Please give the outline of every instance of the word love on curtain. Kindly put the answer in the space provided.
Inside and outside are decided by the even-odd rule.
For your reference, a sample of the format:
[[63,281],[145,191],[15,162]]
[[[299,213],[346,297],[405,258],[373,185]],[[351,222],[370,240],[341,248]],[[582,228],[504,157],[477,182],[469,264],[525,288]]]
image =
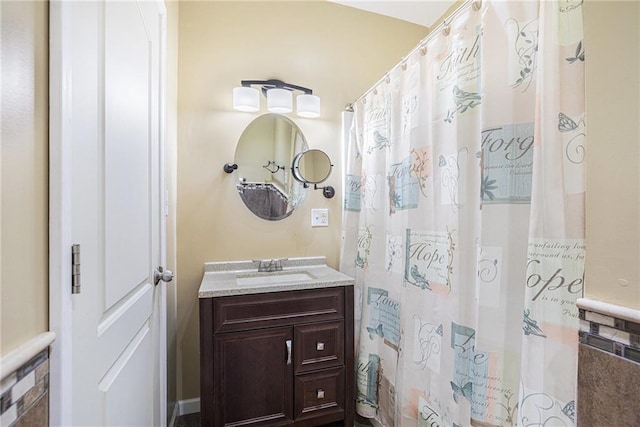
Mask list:
[[356,278],[357,412],[380,426],[570,426],[575,424],[578,332],[579,322],[575,300],[583,294],[584,249],[585,144],[584,61],[581,1],[485,1],[466,3],[421,43],[373,89],[354,104],[354,116],[347,165],[341,269]]

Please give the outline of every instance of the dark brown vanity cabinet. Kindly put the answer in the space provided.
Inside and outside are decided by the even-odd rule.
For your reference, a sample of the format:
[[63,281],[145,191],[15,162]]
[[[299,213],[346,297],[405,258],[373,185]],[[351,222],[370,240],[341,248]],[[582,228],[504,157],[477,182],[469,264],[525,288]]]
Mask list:
[[326,288],[206,298],[200,298],[201,385],[201,426],[318,426],[340,422],[351,427],[354,423],[353,285]]

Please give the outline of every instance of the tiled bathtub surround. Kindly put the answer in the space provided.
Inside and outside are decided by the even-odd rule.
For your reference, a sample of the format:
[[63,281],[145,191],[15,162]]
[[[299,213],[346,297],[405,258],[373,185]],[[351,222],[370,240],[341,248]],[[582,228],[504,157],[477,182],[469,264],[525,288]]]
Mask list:
[[577,422],[578,427],[633,427],[640,426],[640,409],[638,405],[638,396],[640,396],[640,364],[584,344],[579,345],[578,373]]
[[0,402],[1,426],[48,426],[48,420],[49,361],[48,349],[45,349],[3,380],[0,386]]
[[640,363],[640,321],[629,320],[630,315],[623,318],[613,310],[606,313],[596,312],[588,306],[579,302],[580,322],[580,343],[588,346],[597,348],[604,351],[615,354],[621,357]]
[[591,300],[582,299],[577,301],[580,311],[580,339],[578,369],[578,423],[579,427],[624,426],[640,426],[640,410],[638,406],[638,396],[640,396],[640,311],[598,302]]

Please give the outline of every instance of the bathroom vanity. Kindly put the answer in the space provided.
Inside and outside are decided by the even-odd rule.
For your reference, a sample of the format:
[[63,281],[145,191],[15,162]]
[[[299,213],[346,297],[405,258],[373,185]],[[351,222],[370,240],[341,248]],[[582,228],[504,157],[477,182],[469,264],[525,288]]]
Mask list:
[[323,257],[276,260],[270,263],[246,261],[207,263],[199,292],[200,308],[201,426],[278,426],[282,425],[311,426],[340,423],[350,427],[354,425],[354,416],[353,279],[327,266]]

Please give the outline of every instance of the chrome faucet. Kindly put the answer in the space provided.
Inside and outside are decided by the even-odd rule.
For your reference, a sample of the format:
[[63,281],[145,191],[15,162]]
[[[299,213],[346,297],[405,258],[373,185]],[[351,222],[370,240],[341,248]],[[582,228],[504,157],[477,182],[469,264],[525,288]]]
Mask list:
[[282,271],[283,267],[282,262],[287,260],[287,258],[281,259],[257,260],[252,261],[258,263],[258,272],[267,272]]

